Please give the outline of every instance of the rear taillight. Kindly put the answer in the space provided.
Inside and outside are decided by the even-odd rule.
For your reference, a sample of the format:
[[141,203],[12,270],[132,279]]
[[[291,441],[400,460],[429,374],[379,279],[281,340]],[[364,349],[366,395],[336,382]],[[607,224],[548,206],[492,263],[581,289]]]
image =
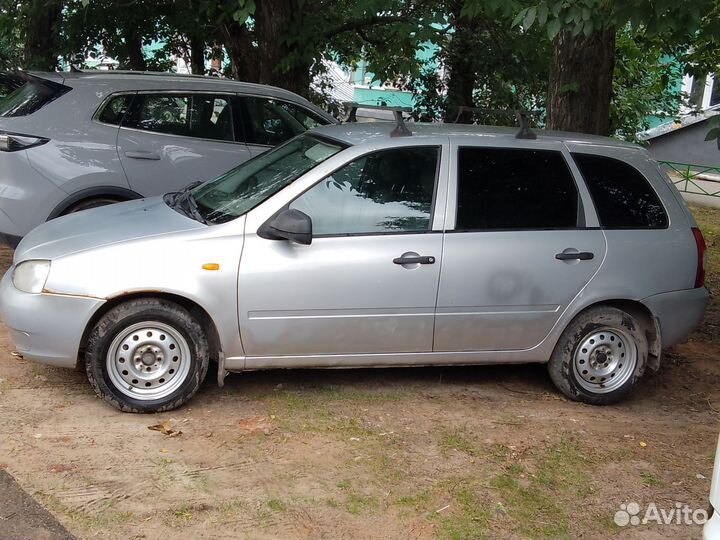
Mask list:
[[46,138],[16,134],[4,133],[0,133],[0,151],[5,152],[10,152],[22,150],[44,144],[50,140]]
[[704,285],[705,275],[705,267],[707,255],[707,247],[704,238],[700,229],[693,227],[692,232],[695,239],[697,250],[697,269],[694,288],[702,287]]

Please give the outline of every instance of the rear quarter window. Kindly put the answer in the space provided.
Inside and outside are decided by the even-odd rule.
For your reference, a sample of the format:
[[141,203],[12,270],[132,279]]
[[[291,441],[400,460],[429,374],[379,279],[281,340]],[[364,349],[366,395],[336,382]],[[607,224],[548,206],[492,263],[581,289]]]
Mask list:
[[641,172],[631,165],[618,159],[593,154],[573,153],[572,155],[579,168],[592,197],[602,227],[610,229],[659,229],[668,227],[667,214],[655,191]]
[[0,78],[0,117],[13,117],[26,116],[32,114],[70,90],[69,87],[47,80],[23,74],[1,73]]

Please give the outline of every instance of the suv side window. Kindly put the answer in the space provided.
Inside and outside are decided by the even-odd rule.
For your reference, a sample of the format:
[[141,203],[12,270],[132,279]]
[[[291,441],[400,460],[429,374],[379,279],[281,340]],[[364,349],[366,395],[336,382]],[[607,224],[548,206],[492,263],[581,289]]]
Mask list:
[[97,116],[97,120],[103,123],[114,125],[120,125],[131,103],[134,96],[132,95],[122,95],[111,98],[105,105]]
[[657,195],[645,177],[634,167],[618,159],[592,154],[573,153],[572,155],[580,170],[596,207],[601,226],[609,229],[666,228],[668,224],[667,214]]
[[578,192],[572,175],[560,151],[505,148],[463,147],[459,149],[456,230],[548,229],[577,227],[578,217]]
[[307,130],[320,125],[328,124],[327,120],[297,105],[279,100],[263,98],[247,97],[243,99],[245,105],[246,127],[245,131],[248,143],[273,146],[281,143]]
[[440,151],[438,147],[406,147],[375,152],[356,159],[322,180],[292,202],[290,207],[306,213],[313,219],[313,236],[347,234],[369,234],[426,231],[430,229],[433,203]]
[[234,141],[231,107],[229,97],[204,94],[137,94],[129,112],[122,123],[122,127],[128,127],[160,133],[208,139]]

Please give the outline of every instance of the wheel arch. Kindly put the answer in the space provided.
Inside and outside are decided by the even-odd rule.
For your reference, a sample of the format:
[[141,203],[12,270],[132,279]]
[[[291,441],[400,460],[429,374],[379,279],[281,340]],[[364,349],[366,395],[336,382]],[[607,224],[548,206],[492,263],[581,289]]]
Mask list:
[[629,314],[642,324],[648,340],[648,356],[647,365],[655,371],[659,371],[662,347],[660,325],[658,319],[653,314],[649,308],[641,302],[636,300],[620,299],[606,299],[594,303],[584,307],[583,309],[576,313],[566,327],[579,316],[587,311],[598,307],[605,306],[613,307]]
[[83,332],[78,351],[78,366],[82,366],[84,362],[84,354],[90,333],[99,320],[113,308],[126,302],[139,299],[152,298],[166,300],[179,305],[188,310],[198,321],[205,331],[210,349],[210,360],[217,361],[221,348],[221,344],[218,331],[214,321],[207,311],[198,303],[186,297],[177,294],[155,291],[140,291],[116,296],[108,299],[90,318]]
[[60,216],[69,208],[73,205],[86,200],[98,197],[108,197],[117,198],[117,201],[138,199],[144,196],[130,189],[118,186],[94,186],[92,187],[83,189],[72,194],[67,197],[57,205],[56,205],[47,218],[47,220],[53,219]]

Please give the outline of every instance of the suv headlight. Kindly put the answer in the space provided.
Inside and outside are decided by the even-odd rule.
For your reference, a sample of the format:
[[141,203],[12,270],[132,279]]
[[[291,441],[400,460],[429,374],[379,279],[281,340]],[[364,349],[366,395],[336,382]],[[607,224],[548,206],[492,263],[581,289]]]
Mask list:
[[29,260],[20,263],[14,269],[12,278],[14,286],[21,291],[28,293],[41,293],[47,280],[49,273],[51,264],[49,260]]

